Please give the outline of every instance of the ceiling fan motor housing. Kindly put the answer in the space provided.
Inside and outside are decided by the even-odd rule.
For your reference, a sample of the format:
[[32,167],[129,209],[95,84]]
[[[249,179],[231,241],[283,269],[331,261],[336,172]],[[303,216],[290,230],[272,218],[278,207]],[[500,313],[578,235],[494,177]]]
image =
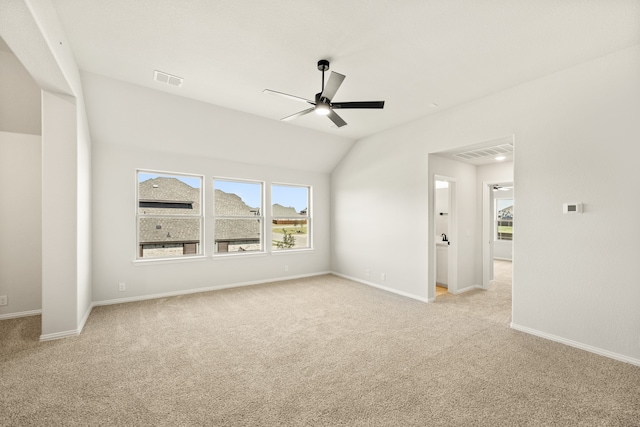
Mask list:
[[321,97],[322,93],[316,93],[315,96],[315,103],[317,104],[321,103],[330,104],[330,100],[325,97]]

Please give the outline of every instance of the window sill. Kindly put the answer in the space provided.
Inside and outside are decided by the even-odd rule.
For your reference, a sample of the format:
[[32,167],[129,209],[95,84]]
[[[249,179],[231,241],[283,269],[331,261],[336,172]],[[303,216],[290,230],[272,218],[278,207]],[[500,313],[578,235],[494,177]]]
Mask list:
[[242,252],[220,253],[211,255],[211,259],[215,260],[228,259],[239,259],[250,258],[263,257],[267,255],[267,253],[263,251],[258,252]]
[[139,259],[132,261],[133,265],[136,266],[154,265],[182,263],[197,262],[207,261],[207,257],[203,255],[190,257],[172,258],[145,259]]
[[276,256],[288,254],[296,254],[313,252],[316,250],[313,248],[302,248],[298,249],[285,249],[274,251],[271,252],[271,255],[276,255]]

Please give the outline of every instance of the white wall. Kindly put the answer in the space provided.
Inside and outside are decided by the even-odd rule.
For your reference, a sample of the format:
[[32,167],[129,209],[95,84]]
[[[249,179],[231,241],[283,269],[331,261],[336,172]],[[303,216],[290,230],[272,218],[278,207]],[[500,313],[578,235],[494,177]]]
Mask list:
[[92,142],[89,129],[84,100],[84,96],[81,91],[81,96],[76,98],[77,150],[76,190],[77,198],[76,202],[77,222],[77,237],[76,241],[77,253],[77,300],[76,313],[78,326],[82,328],[90,313],[93,299],[92,290],[92,240],[93,236],[92,227],[92,182],[93,178],[92,165]]
[[0,131],[37,135],[41,135],[40,89],[13,53],[9,51],[4,42],[0,39],[0,84]]
[[[357,143],[336,168],[331,176],[332,238],[331,265],[335,272],[423,300],[427,300],[427,246],[429,207],[428,201],[429,189],[428,160],[426,151],[423,155],[417,155],[410,141],[402,137],[389,139],[385,136],[369,138]],[[367,269],[371,275],[366,276]],[[384,272],[385,280],[381,279]]]
[[[316,171],[327,166],[314,164],[313,150],[327,150],[328,145],[351,144],[348,140],[328,136],[324,142],[319,133],[261,118],[90,74],[84,74],[83,78],[92,133],[93,147],[93,300],[100,302],[133,298],[143,298],[159,294],[177,293],[326,272],[330,270],[330,178],[328,172]],[[313,241],[314,250],[261,255],[249,254],[212,258],[213,239],[210,228],[205,230],[205,259],[193,261],[134,262],[136,251],[135,197],[137,168],[162,171],[200,174],[205,176],[205,215],[212,215],[212,178],[219,177],[259,180],[263,181],[311,185],[313,190],[312,211]],[[265,150],[278,159],[275,167],[253,164],[257,154]],[[234,162],[227,159],[242,149],[246,150],[246,162]],[[117,291],[119,282],[126,282],[126,292]],[[197,147],[209,142],[207,146],[198,154]],[[310,144],[317,145],[301,153]],[[326,162],[328,158],[320,156],[319,161]],[[281,139],[285,144],[271,143]]]
[[[337,272],[360,278],[366,265],[398,273],[388,276],[387,287],[423,296],[428,274],[424,262],[428,254],[426,222],[397,219],[403,216],[413,218],[426,210],[428,187],[427,154],[514,134],[516,143],[514,177],[518,214],[517,238],[514,244],[513,327],[640,364],[640,286],[639,248],[634,237],[640,235],[640,224],[635,218],[640,202],[637,197],[640,181],[635,165],[640,129],[640,47],[636,46],[505,91],[425,118],[358,142],[332,174],[333,206],[332,225],[334,234],[332,265]],[[585,203],[585,213],[580,215],[562,215],[562,202],[577,201]],[[611,218],[624,225],[624,233],[611,232]],[[364,236],[365,244],[354,249],[351,243]],[[481,265],[480,251],[476,250],[476,265]]]
[[41,309],[41,170],[41,137],[37,135],[18,134],[0,131],[0,295],[8,296],[8,306],[0,306],[0,317],[11,317]]
[[201,156],[249,164],[267,164],[273,167],[330,173],[342,157],[353,145],[354,140],[296,126],[290,123],[265,118],[182,97],[179,88],[175,88],[175,94],[127,83],[91,73],[81,73],[92,135],[99,142],[124,144],[154,151],[175,152],[186,155]]
[[[86,117],[79,71],[70,47],[52,4],[49,0],[0,2],[0,35],[42,91],[43,186],[43,190],[42,287],[42,339],[52,339],[79,333],[88,315],[91,306],[90,259],[91,238],[90,227],[90,158],[91,144]],[[58,252],[58,238],[65,239],[63,245],[66,250],[64,257]],[[60,228],[68,233],[63,235],[55,228],[57,224],[65,224]],[[63,206],[54,204],[57,197],[67,203]],[[67,222],[71,219],[75,222],[72,226]],[[74,168],[69,170],[62,166]]]
[[437,236],[442,236],[442,234],[449,235],[449,229],[448,225],[449,215],[449,188],[441,188],[435,190],[435,236],[436,240],[442,240]]
[[[213,288],[249,282],[263,281],[329,271],[329,174],[262,167],[207,158],[164,153],[111,144],[94,144],[93,168],[94,172],[93,197],[94,208],[93,225],[94,240],[93,257],[93,299],[97,301],[139,297],[172,292],[179,293],[201,288]],[[134,262],[136,251],[136,168],[205,175],[205,214],[210,218],[212,211],[212,181],[215,176],[266,181],[267,186],[272,182],[307,184],[313,187],[312,213],[314,250],[266,255],[246,254],[211,258],[213,241],[210,230],[205,230],[205,259],[156,262],[152,261]],[[126,282],[127,292],[118,292],[119,282]],[[288,272],[283,268],[288,264]],[[204,223],[211,225],[210,220]]]
[[0,133],[0,207],[0,295],[8,295],[8,306],[0,306],[0,316],[12,317],[18,315],[27,314],[41,309],[41,251],[41,114],[41,90],[16,57],[0,38]]
[[42,189],[42,336],[77,330],[76,308],[77,300],[77,214],[76,210],[77,194],[75,184],[77,171],[76,146],[76,105],[73,97],[43,91]]

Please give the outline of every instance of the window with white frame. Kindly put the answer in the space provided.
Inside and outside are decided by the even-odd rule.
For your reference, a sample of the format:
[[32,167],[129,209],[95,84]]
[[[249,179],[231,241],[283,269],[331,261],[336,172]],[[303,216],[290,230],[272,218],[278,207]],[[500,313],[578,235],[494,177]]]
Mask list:
[[495,240],[500,241],[509,241],[513,240],[513,235],[514,205],[513,199],[506,199],[496,198],[495,201],[495,229],[496,231]]
[[310,199],[311,195],[311,187],[307,186],[280,184],[274,184],[271,186],[272,218],[272,250],[302,249],[311,247],[310,235],[311,223]]
[[166,258],[171,258],[202,255],[202,231],[203,227],[202,190],[203,181],[201,176],[184,174],[138,170],[136,175],[137,183],[137,259]]
[[255,252],[264,250],[263,237],[264,218],[263,209],[263,183],[255,181],[224,179],[214,179],[214,229],[215,245],[214,254]]

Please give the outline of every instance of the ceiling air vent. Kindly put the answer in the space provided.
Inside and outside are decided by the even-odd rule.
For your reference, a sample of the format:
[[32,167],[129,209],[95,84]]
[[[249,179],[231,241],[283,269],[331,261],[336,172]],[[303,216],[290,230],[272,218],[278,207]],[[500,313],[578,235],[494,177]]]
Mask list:
[[452,154],[456,157],[467,160],[476,159],[485,157],[511,153],[513,152],[513,144],[503,144],[495,146],[479,149],[458,153]]
[[182,87],[181,86],[183,82],[183,78],[159,71],[155,69],[154,76],[154,80],[163,83],[178,87]]

